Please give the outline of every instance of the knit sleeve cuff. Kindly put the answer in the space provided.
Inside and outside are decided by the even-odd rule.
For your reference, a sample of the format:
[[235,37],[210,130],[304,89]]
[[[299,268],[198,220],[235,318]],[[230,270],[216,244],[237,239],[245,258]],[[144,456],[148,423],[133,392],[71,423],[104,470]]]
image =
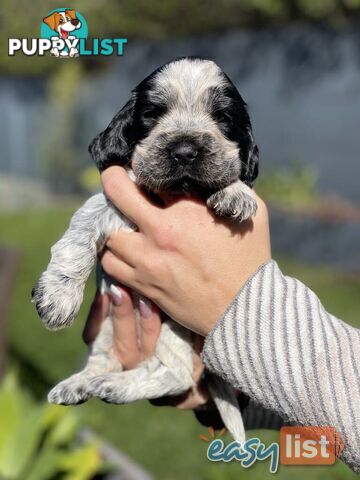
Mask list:
[[[255,309],[256,305],[249,305],[249,293],[260,277],[274,269],[278,270],[281,273],[276,263],[273,259],[260,266],[240,289],[234,298],[205,339],[203,350],[201,356],[203,362],[208,369],[221,376],[229,380],[226,366],[228,366],[229,360],[227,345],[229,340],[228,336],[232,337],[236,336],[235,327],[234,323],[241,322],[241,319],[248,314],[249,309]],[[260,289],[254,297],[260,299],[261,293]]]

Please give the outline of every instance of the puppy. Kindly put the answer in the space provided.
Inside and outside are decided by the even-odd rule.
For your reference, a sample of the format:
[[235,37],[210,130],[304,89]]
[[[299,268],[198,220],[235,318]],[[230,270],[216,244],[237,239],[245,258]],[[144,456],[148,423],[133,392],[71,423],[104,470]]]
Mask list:
[[[59,38],[63,40],[72,40],[77,38],[69,33],[77,29],[81,28],[81,22],[76,16],[75,10],[66,10],[63,12],[55,12],[48,16],[43,19],[44,23],[45,23],[53,30],[57,32]],[[79,55],[78,49],[74,47],[70,48],[70,51],[62,50],[60,53],[58,48],[54,47],[51,51],[51,54],[57,57],[62,56],[67,56],[74,57]]]
[[[100,171],[112,165],[125,166],[134,181],[150,192],[192,193],[201,194],[209,206],[217,215],[243,221],[256,213],[256,201],[251,187],[258,174],[258,149],[254,141],[246,105],[233,84],[213,61],[185,58],[168,63],[157,70],[144,80],[132,91],[131,98],[113,119],[107,128],[92,141],[89,150]],[[97,338],[91,346],[87,365],[83,370],[57,385],[49,394],[49,402],[68,405],[81,403],[92,397],[97,397],[107,402],[120,404],[134,401],[184,393],[193,386],[192,373],[193,368],[190,332],[167,317],[163,321],[155,355],[132,370],[124,371],[113,350],[113,329],[110,316],[104,322]],[[75,214],[66,233],[52,248],[51,261],[33,291],[33,301],[42,320],[48,328],[54,330],[71,325],[78,313],[83,299],[84,287],[99,252],[103,249],[109,234],[118,229],[133,229],[134,225],[120,213],[102,193],[89,199]],[[217,376],[207,375],[208,388],[227,428],[237,441],[244,441],[245,433],[235,393],[231,386]]]

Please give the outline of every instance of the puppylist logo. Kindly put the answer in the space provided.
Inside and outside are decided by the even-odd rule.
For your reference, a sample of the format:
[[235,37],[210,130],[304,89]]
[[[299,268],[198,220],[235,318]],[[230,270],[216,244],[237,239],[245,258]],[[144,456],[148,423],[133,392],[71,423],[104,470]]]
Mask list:
[[82,56],[109,56],[114,54],[121,57],[124,53],[124,47],[127,43],[127,38],[92,38],[91,42],[87,42],[88,34],[88,28],[85,18],[76,10],[69,8],[58,8],[48,13],[42,20],[40,32],[40,38],[9,38],[8,49],[8,55],[13,56],[19,52],[27,56],[43,56],[49,53],[54,57],[65,58],[72,58]]

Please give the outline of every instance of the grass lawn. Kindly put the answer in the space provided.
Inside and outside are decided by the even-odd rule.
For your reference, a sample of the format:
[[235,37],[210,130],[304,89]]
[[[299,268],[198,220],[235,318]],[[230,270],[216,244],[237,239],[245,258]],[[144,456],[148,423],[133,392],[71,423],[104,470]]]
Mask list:
[[[49,211],[31,211],[19,213],[0,213],[0,243],[18,247],[22,256],[13,297],[11,298],[9,336],[12,349],[43,376],[50,385],[71,373],[83,363],[86,350],[81,341],[81,331],[93,291],[93,285],[88,286],[86,297],[79,319],[72,328],[52,334],[44,329],[30,301],[31,288],[48,262],[50,246],[57,240],[66,227],[73,209],[60,207]],[[273,477],[268,472],[268,461],[253,467],[248,471],[235,464],[213,465],[206,458],[206,444],[198,439],[198,434],[207,432],[195,420],[191,412],[185,412],[165,407],[160,408],[152,407],[146,401],[126,406],[112,406],[94,400],[76,408],[84,415],[84,423],[89,425],[151,471],[156,479],[219,480],[265,479]],[[303,266],[293,262],[280,260],[280,265],[286,273],[295,276],[311,287],[320,297],[328,310],[351,324],[360,326],[359,279],[344,276],[330,270]],[[310,480],[320,479],[343,480],[358,478],[347,468],[339,462],[333,467],[280,467],[276,477],[282,480],[290,478],[301,480],[305,475]],[[258,431],[257,435],[266,443],[277,440],[276,432]],[[23,375],[27,375],[29,370],[24,368]],[[255,436],[252,431],[248,436]]]

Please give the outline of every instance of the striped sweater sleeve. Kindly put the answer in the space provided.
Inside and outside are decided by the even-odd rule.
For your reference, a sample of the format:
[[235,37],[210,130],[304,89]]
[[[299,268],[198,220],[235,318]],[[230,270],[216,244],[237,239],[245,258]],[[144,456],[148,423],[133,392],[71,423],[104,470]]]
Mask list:
[[275,261],[270,261],[259,268],[243,287],[207,337],[202,354],[203,361],[208,369],[221,376],[265,408],[277,411],[286,421],[299,425],[333,426],[340,433],[346,444],[341,458],[354,470],[360,473],[360,331],[327,313],[316,295],[300,281],[283,275]]

